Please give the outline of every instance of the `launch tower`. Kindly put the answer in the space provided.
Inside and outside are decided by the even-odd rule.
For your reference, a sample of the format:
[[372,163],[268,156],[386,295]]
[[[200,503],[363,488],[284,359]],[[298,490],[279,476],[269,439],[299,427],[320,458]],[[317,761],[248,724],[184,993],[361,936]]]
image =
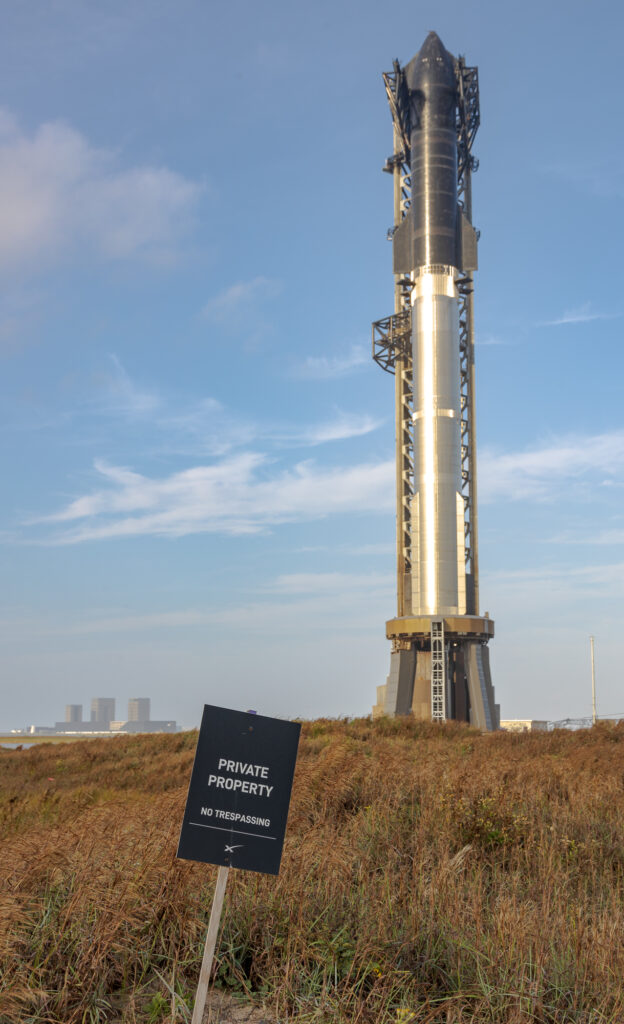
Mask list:
[[395,283],[395,314],[373,323],[373,359],[395,378],[397,545],[397,615],[386,624],[387,637],[392,641],[391,665],[386,684],[378,687],[374,716],[412,714],[421,719],[460,719],[485,729],[496,729],[500,720],[490,676],[488,642],[494,636],[494,624],[487,613],[479,614],[473,312],[473,274],[477,267],[477,234],[472,226],[471,173],[479,166],[471,151],[479,122],[478,71],[447,51],[434,31],[405,68],[395,61],[393,71],[383,75],[393,123],[394,151],[383,169],[394,176],[393,266]]

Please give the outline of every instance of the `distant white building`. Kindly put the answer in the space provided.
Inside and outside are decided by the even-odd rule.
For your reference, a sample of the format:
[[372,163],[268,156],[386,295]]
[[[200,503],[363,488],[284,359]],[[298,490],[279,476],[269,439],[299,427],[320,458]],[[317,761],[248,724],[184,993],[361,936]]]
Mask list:
[[500,725],[501,730],[513,732],[544,731],[548,731],[548,720],[516,719],[514,720],[501,720]]
[[177,723],[172,720],[124,721],[111,721],[110,728],[111,732],[130,733],[163,732],[178,732]]

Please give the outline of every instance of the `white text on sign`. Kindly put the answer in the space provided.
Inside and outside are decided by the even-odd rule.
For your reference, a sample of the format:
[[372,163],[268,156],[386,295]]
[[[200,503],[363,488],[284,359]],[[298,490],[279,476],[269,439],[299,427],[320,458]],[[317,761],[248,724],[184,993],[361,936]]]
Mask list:
[[222,770],[231,775],[210,774],[208,778],[208,786],[226,790],[239,791],[246,794],[269,797],[274,787],[264,783],[247,781],[247,779],[233,778],[232,775],[246,775],[264,779],[268,778],[269,768],[266,766],[236,761],[221,757],[218,762],[218,770]]

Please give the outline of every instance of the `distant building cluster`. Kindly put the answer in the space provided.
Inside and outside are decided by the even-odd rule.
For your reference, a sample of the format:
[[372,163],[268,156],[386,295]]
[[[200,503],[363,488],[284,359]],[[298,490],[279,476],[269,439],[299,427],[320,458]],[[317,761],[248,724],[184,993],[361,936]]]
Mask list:
[[167,732],[178,732],[177,722],[170,720],[151,720],[150,698],[131,698],[128,702],[127,719],[117,719],[115,711],[115,697],[96,697],[91,700],[90,720],[83,720],[83,704],[67,704],[65,710],[65,720],[56,722],[53,726],[41,726],[31,725],[27,732],[38,735],[46,734],[55,735],[61,734],[72,735],[81,734]]

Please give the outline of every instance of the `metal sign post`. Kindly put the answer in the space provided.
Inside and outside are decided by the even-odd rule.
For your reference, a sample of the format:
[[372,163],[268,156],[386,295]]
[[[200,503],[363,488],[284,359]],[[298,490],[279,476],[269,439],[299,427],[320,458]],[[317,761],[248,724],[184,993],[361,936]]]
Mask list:
[[217,880],[196,996],[192,1024],[201,1024],[209,985],[224,900],[229,867],[277,875],[279,871],[286,826],[301,724],[258,715],[253,712],[244,713],[206,705],[203,713],[177,854],[179,858],[219,865]]

